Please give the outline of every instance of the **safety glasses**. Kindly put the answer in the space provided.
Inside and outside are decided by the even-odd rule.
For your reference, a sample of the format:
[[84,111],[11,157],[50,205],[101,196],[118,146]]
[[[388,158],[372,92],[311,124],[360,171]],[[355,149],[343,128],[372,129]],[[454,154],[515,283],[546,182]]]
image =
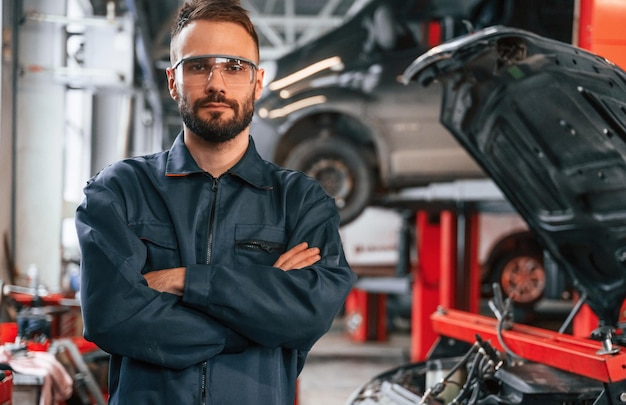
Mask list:
[[238,87],[247,86],[253,83],[258,66],[252,61],[244,58],[226,55],[209,54],[187,57],[178,61],[173,67],[176,72],[176,79],[183,85],[187,87],[197,87],[206,86],[213,77],[215,69],[219,72],[225,85],[231,87]]

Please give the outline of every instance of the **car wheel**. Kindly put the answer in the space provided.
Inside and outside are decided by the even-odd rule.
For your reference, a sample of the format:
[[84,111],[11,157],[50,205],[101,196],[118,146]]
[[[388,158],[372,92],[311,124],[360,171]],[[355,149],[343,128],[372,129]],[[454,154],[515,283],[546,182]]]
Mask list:
[[510,297],[514,304],[524,307],[531,307],[543,297],[546,286],[546,274],[541,254],[534,252],[510,252],[504,255],[497,263],[494,269],[494,281],[500,284],[504,297]]
[[371,201],[374,189],[374,181],[373,170],[368,163],[363,153],[356,146],[345,140],[334,137],[309,139],[298,144],[289,154],[284,163],[285,167],[299,170],[318,180],[329,195],[334,197],[339,212],[341,225],[345,225],[358,217]]

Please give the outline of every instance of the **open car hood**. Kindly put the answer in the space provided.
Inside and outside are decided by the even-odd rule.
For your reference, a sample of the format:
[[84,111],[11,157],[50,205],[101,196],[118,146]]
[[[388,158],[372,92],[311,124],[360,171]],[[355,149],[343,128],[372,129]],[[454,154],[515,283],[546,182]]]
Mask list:
[[503,27],[490,27],[436,47],[414,61],[404,73],[404,82],[416,81],[425,86],[437,80],[443,88],[441,121],[484,169],[534,231],[561,268],[567,271],[602,325],[617,325],[621,305],[626,295],[626,73],[603,58],[570,45],[541,37],[525,31]]

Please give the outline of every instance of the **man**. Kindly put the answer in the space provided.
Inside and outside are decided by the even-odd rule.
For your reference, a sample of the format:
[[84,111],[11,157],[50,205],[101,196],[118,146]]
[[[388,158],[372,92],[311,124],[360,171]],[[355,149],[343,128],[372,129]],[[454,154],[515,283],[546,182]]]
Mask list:
[[235,0],[194,0],[182,5],[172,29],[171,52],[172,67],[166,70],[170,95],[178,103],[184,127],[169,151],[124,160],[107,167],[88,182],[76,219],[82,254],[81,293],[85,337],[111,354],[109,384],[110,404],[252,404],[261,405],[294,404],[295,383],[310,347],[328,330],[356,278],[346,262],[338,232],[338,216],[333,201],[313,179],[261,160],[248,133],[255,100],[261,95],[264,70],[259,69],[258,38],[246,13]]

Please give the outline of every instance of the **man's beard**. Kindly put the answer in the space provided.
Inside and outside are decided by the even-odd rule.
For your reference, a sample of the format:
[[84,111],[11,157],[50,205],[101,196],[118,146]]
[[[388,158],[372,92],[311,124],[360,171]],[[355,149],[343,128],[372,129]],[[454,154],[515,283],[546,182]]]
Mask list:
[[[254,101],[252,92],[245,100],[243,106],[240,110],[240,104],[235,100],[231,99],[227,99],[220,93],[213,93],[206,97],[195,101],[192,107],[189,103],[187,98],[183,96],[179,105],[179,110],[184,124],[195,134],[204,140],[211,143],[223,143],[231,140],[249,126],[252,120],[254,111]],[[221,118],[223,112],[214,112],[210,114],[210,118],[204,119],[199,116],[199,111],[204,104],[215,102],[228,104],[234,112],[233,118],[222,122]]]

